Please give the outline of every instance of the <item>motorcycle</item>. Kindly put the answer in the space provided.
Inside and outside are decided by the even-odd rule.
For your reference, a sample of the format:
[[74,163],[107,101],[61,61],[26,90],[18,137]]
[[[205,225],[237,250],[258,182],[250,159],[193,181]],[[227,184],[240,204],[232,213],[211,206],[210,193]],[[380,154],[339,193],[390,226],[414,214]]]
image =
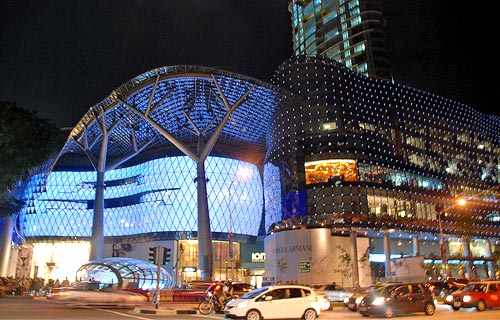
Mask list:
[[198,308],[199,312],[204,315],[208,315],[213,311],[218,312],[216,311],[223,312],[226,303],[231,299],[224,299],[222,305],[219,300],[219,295],[222,294],[222,284],[218,283],[214,283],[207,289],[205,298],[199,303]]

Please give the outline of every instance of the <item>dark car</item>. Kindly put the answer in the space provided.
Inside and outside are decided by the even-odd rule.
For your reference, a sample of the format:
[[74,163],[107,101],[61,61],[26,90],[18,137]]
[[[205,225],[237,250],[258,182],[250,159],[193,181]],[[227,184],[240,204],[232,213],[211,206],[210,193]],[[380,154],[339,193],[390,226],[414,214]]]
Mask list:
[[256,287],[250,284],[244,282],[234,281],[236,282],[232,282],[233,290],[233,295],[237,296],[241,296],[255,289],[256,289]]
[[371,292],[381,290],[386,286],[393,284],[401,284],[398,282],[392,282],[390,283],[377,283],[365,288],[360,288],[358,293],[356,293],[352,295],[348,298],[344,300],[344,306],[348,308],[350,310],[354,312],[358,310],[358,306],[364,297],[365,297]]
[[372,291],[358,304],[358,311],[364,316],[377,315],[381,315],[389,318],[396,314],[402,314],[419,312],[423,312],[427,315],[433,315],[436,309],[432,295],[426,287],[424,283],[406,283],[402,284],[395,284],[383,286]]
[[[235,281],[231,283],[233,288],[232,292],[234,296],[238,297],[243,295],[255,289],[255,286],[252,285],[247,283],[238,281]],[[224,282],[222,281],[217,281],[215,282],[211,282],[208,286],[205,292],[211,290],[213,286],[219,286],[221,291],[224,286]],[[217,292],[220,289],[216,289]]]

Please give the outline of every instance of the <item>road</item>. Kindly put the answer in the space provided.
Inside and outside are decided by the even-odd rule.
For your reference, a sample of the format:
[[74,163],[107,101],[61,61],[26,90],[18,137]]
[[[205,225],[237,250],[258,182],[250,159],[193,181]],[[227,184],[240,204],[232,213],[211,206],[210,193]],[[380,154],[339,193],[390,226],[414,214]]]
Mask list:
[[[195,314],[148,314],[135,312],[131,309],[95,308],[91,307],[85,308],[72,308],[65,305],[41,298],[37,299],[22,299],[0,298],[0,319],[17,320],[25,319],[36,320],[60,320],[83,319],[90,320],[97,319],[118,320],[183,319],[224,319],[223,314],[216,314],[207,316]],[[406,320],[420,319],[459,320],[477,319],[484,320],[496,320],[500,319],[500,308],[496,309],[489,309],[483,312],[478,312],[473,309],[462,309],[458,311],[453,311],[449,306],[443,305],[438,305],[435,315],[431,317],[427,316],[422,313],[397,317]],[[319,320],[344,319],[366,319],[356,312],[352,312],[344,308],[339,307],[324,312],[320,315]],[[183,306],[175,305],[179,310],[186,310],[195,306]],[[142,306],[142,310],[148,309],[154,310],[151,304]],[[164,302],[160,307],[169,307],[174,305]]]

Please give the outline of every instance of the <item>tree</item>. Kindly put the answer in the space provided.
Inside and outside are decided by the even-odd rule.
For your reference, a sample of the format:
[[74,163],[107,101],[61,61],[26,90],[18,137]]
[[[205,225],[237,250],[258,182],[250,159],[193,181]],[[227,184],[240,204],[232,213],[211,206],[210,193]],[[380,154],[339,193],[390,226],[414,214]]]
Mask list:
[[43,164],[55,150],[55,148],[60,140],[59,129],[47,119],[43,119],[38,117],[36,112],[23,109],[12,102],[4,102],[0,101],[0,214],[0,218],[12,215],[21,209],[25,202],[12,192],[17,183],[25,181],[28,177],[31,170],[37,166]]
[[350,255],[342,246],[338,245],[336,247],[340,252],[337,259],[337,268],[333,270],[335,271],[333,272],[341,273],[342,287],[344,282],[344,280],[348,280],[352,278],[353,270],[352,260]]

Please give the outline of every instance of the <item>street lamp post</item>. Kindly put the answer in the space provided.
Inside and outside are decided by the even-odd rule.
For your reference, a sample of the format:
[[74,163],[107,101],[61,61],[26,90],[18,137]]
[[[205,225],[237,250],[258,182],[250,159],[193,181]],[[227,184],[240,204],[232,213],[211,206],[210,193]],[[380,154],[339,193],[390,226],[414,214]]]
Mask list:
[[449,209],[458,205],[461,206],[465,206],[467,202],[465,199],[461,198],[457,201],[457,203],[446,208],[438,212],[437,211],[438,224],[440,236],[440,252],[442,263],[444,267],[445,274],[445,278],[449,276],[448,260],[445,240],[443,230],[442,224],[442,220],[441,216],[445,213],[445,210]]
[[440,236],[440,252],[441,258],[444,268],[445,273],[445,277],[448,277],[449,273],[448,272],[448,262],[446,248],[444,236],[442,226],[441,215],[444,213],[441,211],[442,212],[438,212],[438,221]]

